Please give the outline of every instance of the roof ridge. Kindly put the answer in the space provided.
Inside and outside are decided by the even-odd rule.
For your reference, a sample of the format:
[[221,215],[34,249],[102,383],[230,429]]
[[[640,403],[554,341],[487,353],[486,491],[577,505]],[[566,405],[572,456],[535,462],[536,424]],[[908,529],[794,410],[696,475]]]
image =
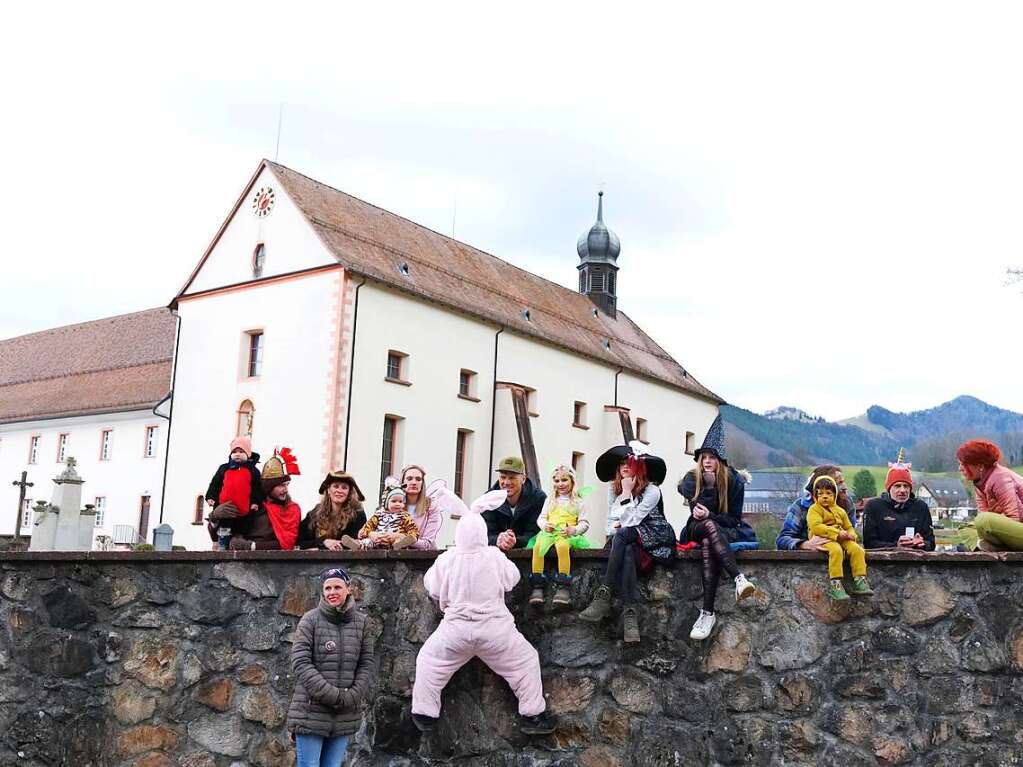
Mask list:
[[[306,216],[316,224],[340,233],[353,239],[370,244],[419,264],[438,271],[464,283],[470,284],[520,304],[522,299],[495,288],[422,259],[407,252],[323,220],[313,215]],[[541,311],[592,336],[602,335],[569,317],[549,309],[526,304],[523,308]],[[644,346],[628,341],[615,334],[609,333],[605,336],[622,344],[675,364],[680,364],[665,352],[657,353]],[[530,276],[541,280],[546,279],[527,271]],[[576,293],[558,284],[564,290]],[[632,320],[626,314],[626,319],[633,324]]]
[[39,336],[52,333],[77,330],[85,326],[99,323],[104,321],[120,319],[131,316],[160,311],[171,312],[166,306],[152,308],[92,319],[66,325],[57,326],[44,329],[6,338],[0,339],[0,347],[10,341],[14,341],[24,339],[33,336]]
[[174,360],[171,356],[136,363],[80,370],[54,375],[14,380],[0,383],[0,389],[10,386],[21,385],[28,383],[36,383],[73,377],[77,376],[143,367],[149,365],[163,364]]

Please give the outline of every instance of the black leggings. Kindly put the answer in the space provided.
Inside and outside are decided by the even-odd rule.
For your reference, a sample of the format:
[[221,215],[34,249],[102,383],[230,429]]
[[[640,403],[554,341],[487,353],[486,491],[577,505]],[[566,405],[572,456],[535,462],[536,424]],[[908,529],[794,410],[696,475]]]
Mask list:
[[635,604],[638,600],[637,579],[638,575],[640,540],[636,527],[626,527],[619,530],[612,538],[611,549],[604,582],[606,586],[617,592],[622,602],[626,604]]
[[714,612],[715,599],[719,581],[720,572],[722,568],[734,579],[739,573],[734,554],[726,538],[720,531],[716,523],[708,519],[693,522],[690,528],[689,539],[701,544],[702,554],[703,609],[708,612]]

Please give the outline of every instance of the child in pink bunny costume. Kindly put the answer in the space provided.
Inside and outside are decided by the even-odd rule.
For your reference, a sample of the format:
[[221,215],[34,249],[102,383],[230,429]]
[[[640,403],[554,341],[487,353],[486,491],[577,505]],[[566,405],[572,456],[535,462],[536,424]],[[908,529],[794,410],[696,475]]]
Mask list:
[[445,617],[422,647],[417,658],[412,700],[412,720],[424,732],[433,728],[440,714],[442,690],[455,672],[475,656],[508,682],[519,702],[519,713],[523,718],[522,731],[527,734],[547,734],[554,731],[554,724],[546,714],[538,653],[515,627],[514,620],[505,603],[505,596],[520,580],[519,570],[500,549],[488,545],[486,525],[479,513],[499,507],[507,499],[505,490],[490,491],[467,507],[455,494],[443,487],[431,486],[427,491],[434,505],[459,518],[455,532],[455,547],[442,552],[424,576],[424,587],[431,598],[437,601]]

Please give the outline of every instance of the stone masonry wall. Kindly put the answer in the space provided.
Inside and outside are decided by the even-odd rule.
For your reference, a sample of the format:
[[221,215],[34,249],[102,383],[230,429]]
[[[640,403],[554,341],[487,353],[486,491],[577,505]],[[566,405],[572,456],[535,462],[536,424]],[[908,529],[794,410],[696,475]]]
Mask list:
[[[1023,762],[1023,606],[1019,597],[1023,556],[882,554],[868,561],[876,597],[835,608],[824,598],[825,561],[811,554],[766,552],[742,555],[742,567],[759,586],[756,596],[738,609],[726,582],[719,593],[719,627],[705,644],[688,640],[701,590],[697,560],[688,557],[644,582],[643,644],[624,647],[616,623],[593,628],[570,613],[550,615],[528,611],[524,583],[509,597],[519,626],[540,652],[549,707],[561,721],[554,736],[529,739],[518,733],[513,697],[504,682],[475,662],[458,673],[446,691],[442,723],[430,737],[421,737],[408,716],[416,651],[439,620],[422,587],[422,574],[433,558],[427,553],[333,555],[303,552],[123,554],[0,554],[0,765],[133,765],[137,767],[266,767],[293,764],[294,755],[283,723],[293,687],[289,639],[299,616],[317,602],[319,570],[344,559],[379,638],[378,690],[349,752],[350,765],[623,766],[826,764],[1008,765]],[[576,556],[575,608],[584,607],[604,568],[602,551]]]

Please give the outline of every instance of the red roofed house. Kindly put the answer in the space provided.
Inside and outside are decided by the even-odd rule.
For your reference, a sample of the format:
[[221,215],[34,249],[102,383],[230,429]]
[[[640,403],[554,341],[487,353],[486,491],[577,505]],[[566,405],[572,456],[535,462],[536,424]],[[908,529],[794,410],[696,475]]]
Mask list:
[[30,507],[37,500],[50,501],[54,487],[51,480],[59,474],[67,457],[75,457],[79,474],[85,479],[83,502],[96,504],[96,533],[126,546],[145,538],[156,522],[161,501],[167,431],[166,406],[153,410],[170,393],[176,319],[168,309],[160,308],[73,325],[0,341],[0,510],[0,535],[14,534],[17,520],[12,512],[17,506],[20,488],[11,484],[25,470],[33,487],[27,489],[22,515],[22,535],[30,536],[33,522]]
[[[577,242],[579,293],[269,161],[263,160],[172,305],[180,317],[173,417],[163,518],[176,529],[175,542],[207,548],[201,494],[236,433],[251,433],[256,450],[266,457],[279,445],[293,448],[303,471],[290,488],[305,512],[317,501],[317,489],[327,469],[344,467],[357,478],[372,509],[384,477],[410,462],[425,465],[428,480],[440,477],[467,500],[486,490],[494,478],[493,467],[503,455],[521,455],[546,487],[552,464],[576,464],[583,484],[595,483],[594,458],[632,429],[669,463],[669,483],[692,465],[691,451],[717,414],[720,399],[693,377],[616,306],[618,239],[599,219]],[[602,543],[606,496],[591,494],[592,540]],[[664,499],[670,519],[677,525],[683,513],[680,497],[668,491]],[[441,544],[452,537],[448,522]]]

